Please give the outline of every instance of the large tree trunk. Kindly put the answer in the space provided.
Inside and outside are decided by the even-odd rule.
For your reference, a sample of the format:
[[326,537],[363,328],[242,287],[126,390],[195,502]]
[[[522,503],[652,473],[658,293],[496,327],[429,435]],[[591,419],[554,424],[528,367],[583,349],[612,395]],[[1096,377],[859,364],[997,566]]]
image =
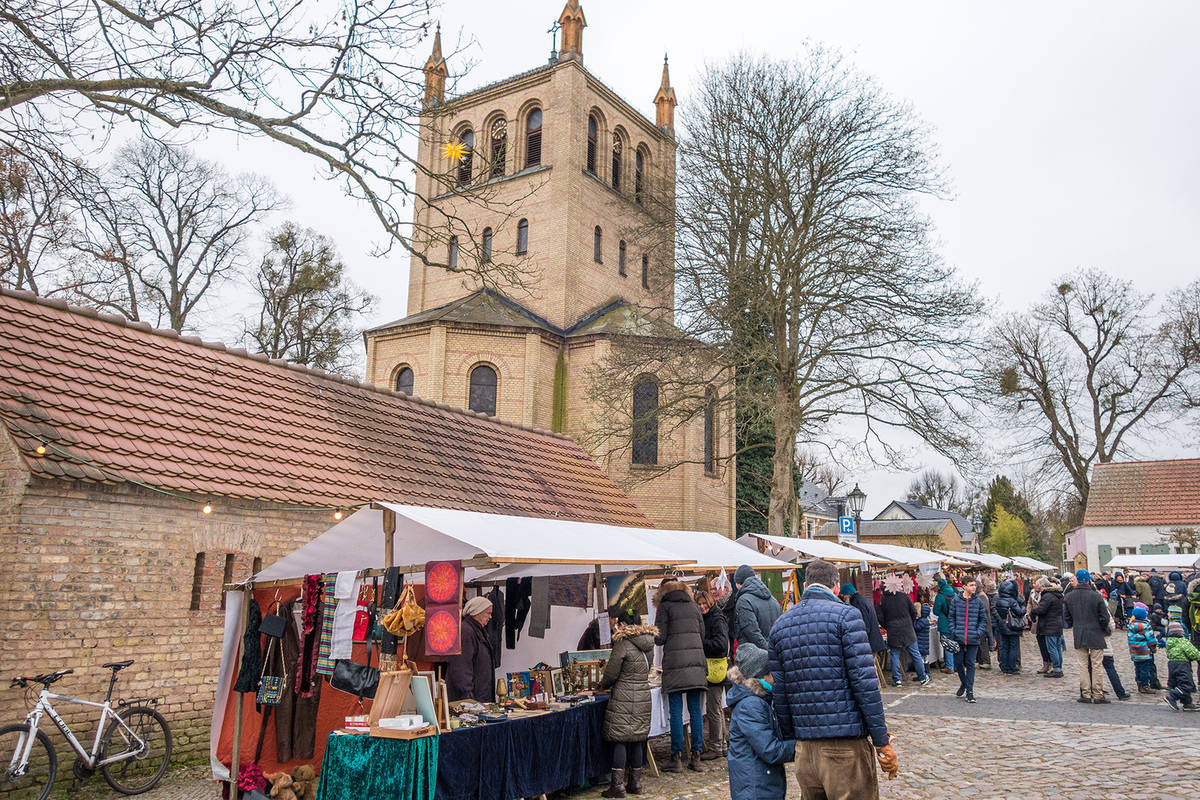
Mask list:
[[796,403],[794,382],[781,381],[776,384],[774,421],[775,447],[772,459],[772,479],[768,513],[768,535],[783,536],[787,534],[786,521],[795,492],[793,474],[795,458],[795,443],[797,429],[794,418]]

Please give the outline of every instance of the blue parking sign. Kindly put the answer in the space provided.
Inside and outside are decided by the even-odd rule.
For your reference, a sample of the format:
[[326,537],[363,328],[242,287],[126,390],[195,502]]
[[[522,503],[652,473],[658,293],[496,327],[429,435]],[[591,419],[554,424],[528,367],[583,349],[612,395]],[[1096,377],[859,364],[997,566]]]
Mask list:
[[839,517],[839,531],[838,538],[840,542],[856,542],[854,523],[853,517]]

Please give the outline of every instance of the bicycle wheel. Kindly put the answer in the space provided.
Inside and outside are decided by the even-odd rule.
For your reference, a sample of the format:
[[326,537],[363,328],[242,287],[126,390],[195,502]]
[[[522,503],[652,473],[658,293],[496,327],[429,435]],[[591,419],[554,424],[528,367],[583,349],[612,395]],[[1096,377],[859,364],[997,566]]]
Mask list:
[[20,777],[14,777],[13,773],[18,759],[18,754],[24,746],[29,730],[27,724],[13,724],[0,728],[0,764],[4,771],[0,778],[0,797],[4,800],[45,800],[49,795],[56,775],[57,765],[56,755],[48,736],[42,731],[38,731],[30,753],[28,767]]
[[[133,706],[120,713],[124,722],[145,745],[137,755],[123,760],[104,765],[101,769],[106,780],[112,788],[123,794],[137,794],[147,791],[157,785],[168,767],[172,748],[171,734],[167,723],[157,711],[148,707]],[[108,727],[103,739],[103,758],[111,758],[137,749],[137,743],[123,726],[114,720]]]

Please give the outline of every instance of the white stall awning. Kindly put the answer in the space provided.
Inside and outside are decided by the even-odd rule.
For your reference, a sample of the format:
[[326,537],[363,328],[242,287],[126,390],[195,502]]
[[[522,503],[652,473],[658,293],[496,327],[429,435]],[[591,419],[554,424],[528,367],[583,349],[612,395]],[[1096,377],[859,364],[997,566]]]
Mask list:
[[887,559],[891,562],[913,566],[917,566],[925,564],[949,564],[959,566],[970,566],[971,562],[955,558],[938,552],[915,548],[887,544],[858,542],[847,546]]
[[860,563],[879,564],[890,563],[887,559],[857,551],[828,540],[804,539],[753,533],[738,540],[746,545],[746,540],[760,539],[774,546],[796,552],[800,557],[817,558],[830,562],[847,563]]
[[1163,570],[1189,570],[1198,563],[1197,555],[1193,554],[1170,554],[1148,555],[1119,555],[1113,558],[1104,566],[1105,570],[1116,568],[1122,569]]
[[994,554],[980,553],[980,554],[957,551],[939,549],[935,552],[941,553],[962,561],[966,561],[993,569],[999,569],[1010,563],[1015,563],[1015,559]]
[[1057,572],[1058,568],[1052,565],[1034,558],[1022,556],[1016,556],[1011,559],[1017,565],[1033,571],[1044,572]]

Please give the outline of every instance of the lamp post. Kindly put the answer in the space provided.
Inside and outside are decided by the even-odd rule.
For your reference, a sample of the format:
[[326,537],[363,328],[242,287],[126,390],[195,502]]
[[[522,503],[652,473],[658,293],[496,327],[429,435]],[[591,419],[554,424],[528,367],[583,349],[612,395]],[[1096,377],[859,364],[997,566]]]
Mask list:
[[860,515],[865,503],[866,495],[859,487],[857,482],[853,489],[847,496],[847,501],[849,509],[854,519],[854,526],[855,542],[861,541],[860,530]]

